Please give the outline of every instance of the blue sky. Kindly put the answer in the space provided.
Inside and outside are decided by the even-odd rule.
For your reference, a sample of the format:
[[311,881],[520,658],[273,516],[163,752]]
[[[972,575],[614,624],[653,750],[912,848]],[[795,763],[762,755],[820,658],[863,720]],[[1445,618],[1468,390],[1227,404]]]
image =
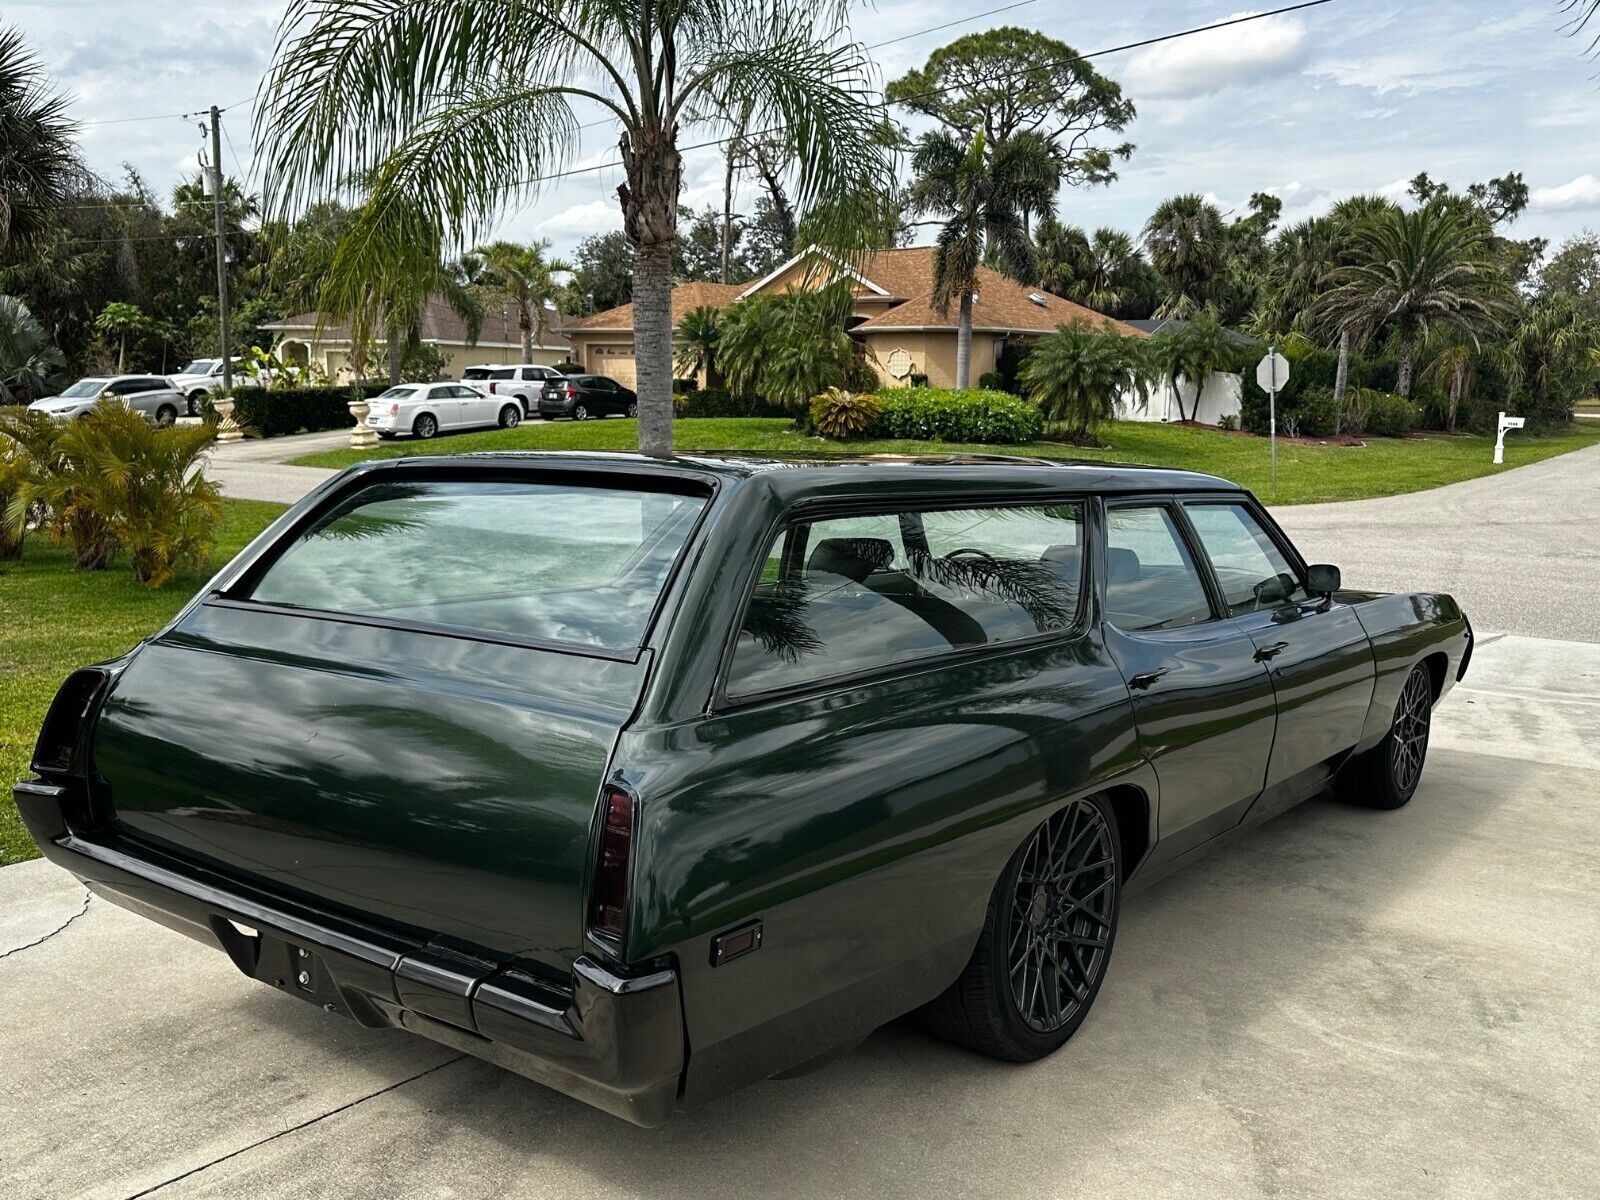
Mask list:
[[[1137,230],[1156,202],[1178,191],[1199,191],[1236,210],[1258,189],[1279,194],[1292,221],[1356,190],[1399,194],[1418,169],[1458,185],[1521,169],[1535,200],[1513,232],[1558,239],[1600,224],[1600,95],[1578,45],[1558,34],[1557,0],[1518,4],[1468,0],[1432,4],[1336,0],[1318,9],[1097,60],[1097,67],[1121,82],[1140,110],[1129,134],[1138,149],[1111,186],[1065,191],[1059,208],[1067,221]],[[249,98],[269,58],[284,0],[8,0],[1,20],[19,24],[75,103],[87,159],[104,174],[129,161],[163,192],[194,166],[201,143],[196,121],[165,115]],[[1233,3],[1033,3],[873,51],[885,80],[921,63],[930,50],[971,29],[1008,23],[1038,28],[1085,52],[1250,11]],[[548,237],[564,250],[585,234],[615,228],[617,171],[609,169],[560,181],[527,206],[507,214],[504,231],[513,237]],[[856,36],[876,44],[1001,6],[1008,0],[884,0],[857,9]],[[688,159],[685,200],[698,207],[720,196],[721,163],[713,150]],[[250,104],[229,111],[225,167],[250,166]],[[614,139],[597,128],[574,166],[613,159]]]

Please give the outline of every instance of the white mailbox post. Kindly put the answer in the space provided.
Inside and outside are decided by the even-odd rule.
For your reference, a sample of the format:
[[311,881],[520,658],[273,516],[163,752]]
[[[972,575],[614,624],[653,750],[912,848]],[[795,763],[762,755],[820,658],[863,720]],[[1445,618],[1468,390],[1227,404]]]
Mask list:
[[1493,463],[1502,464],[1504,460],[1504,445],[1506,433],[1511,430],[1521,429],[1525,427],[1526,419],[1522,417],[1511,417],[1502,411],[1498,415],[1497,439],[1495,445]]

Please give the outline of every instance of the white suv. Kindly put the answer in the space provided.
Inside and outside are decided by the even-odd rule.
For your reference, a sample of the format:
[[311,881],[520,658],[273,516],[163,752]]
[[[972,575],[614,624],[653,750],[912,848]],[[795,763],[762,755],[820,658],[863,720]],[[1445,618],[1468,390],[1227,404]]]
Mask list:
[[491,396],[515,396],[522,405],[525,416],[533,416],[546,380],[565,378],[562,373],[549,366],[540,364],[520,364],[516,365],[488,365],[467,368],[463,373],[462,382]]
[[[171,383],[186,398],[189,415],[199,415],[199,402],[203,397],[220,391],[223,385],[223,363],[221,358],[197,359],[169,378]],[[245,369],[243,360],[235,358],[232,362],[232,373],[235,384],[258,384],[259,380]]]

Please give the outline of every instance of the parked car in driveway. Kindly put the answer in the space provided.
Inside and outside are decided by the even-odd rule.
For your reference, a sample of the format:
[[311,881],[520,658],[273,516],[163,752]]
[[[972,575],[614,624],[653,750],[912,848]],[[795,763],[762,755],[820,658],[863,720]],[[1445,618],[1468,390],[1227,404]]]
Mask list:
[[1307,564],[1252,495],[1223,480],[1182,471],[981,457],[817,462],[522,453],[395,459],[352,467],[297,504],[222,572],[162,631],[121,659],[72,674],[51,706],[16,804],[42,852],[103,896],[224,951],[245,975],[366,1025],[400,1027],[503,1065],[642,1126],[750,1081],[804,1070],[907,1011],[940,1036],[1007,1061],[1035,1061],[1063,1045],[1089,1013],[1107,972],[1127,894],[1330,785],[1355,804],[1394,809],[1413,797],[1423,768],[1433,707],[1468,668],[1472,630],[1449,595],[1344,590],[1336,567]]
[[462,381],[490,395],[513,396],[522,404],[525,416],[532,416],[546,382],[565,378],[556,368],[541,364],[521,364],[517,365],[496,365],[466,368]]
[[489,396],[463,383],[441,382],[428,384],[403,384],[389,389],[370,401],[369,424],[382,439],[407,434],[423,439],[433,438],[439,432],[498,426],[511,429],[520,423],[523,413],[520,403],[513,398]]
[[158,425],[171,425],[181,413],[187,411],[187,402],[165,377],[133,375],[82,378],[56,396],[39,399],[29,405],[29,410],[44,413],[54,418],[64,420],[81,416],[105,402],[120,402],[141,413]]
[[[200,415],[201,403],[205,397],[220,392],[223,386],[223,361],[220,357],[193,360],[176,374],[169,377],[170,384],[186,398],[186,410],[189,415]],[[247,369],[244,360],[235,357],[232,361],[232,379],[235,385],[259,385],[261,381],[255,374]]]
[[633,417],[637,415],[637,397],[635,392],[602,375],[571,375],[547,382],[538,401],[538,414],[545,419],[569,418],[579,420],[610,415]]

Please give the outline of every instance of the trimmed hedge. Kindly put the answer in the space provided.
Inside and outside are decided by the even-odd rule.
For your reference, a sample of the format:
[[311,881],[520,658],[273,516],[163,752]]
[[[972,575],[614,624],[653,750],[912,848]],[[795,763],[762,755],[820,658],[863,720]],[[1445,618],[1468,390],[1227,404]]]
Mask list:
[[972,389],[964,391],[927,388],[889,389],[878,393],[879,416],[869,435],[886,438],[993,444],[1011,444],[1035,441],[1043,435],[1044,417],[1037,404],[1000,391]]
[[722,389],[697,389],[676,394],[674,398],[675,414],[681,418],[774,417],[794,417],[793,413],[779,405],[773,404],[760,397],[738,397]]
[[280,390],[272,390],[255,387],[234,388],[234,421],[262,437],[269,437],[353,427],[355,421],[347,407],[357,392],[369,399],[387,390],[390,385],[385,382]]

